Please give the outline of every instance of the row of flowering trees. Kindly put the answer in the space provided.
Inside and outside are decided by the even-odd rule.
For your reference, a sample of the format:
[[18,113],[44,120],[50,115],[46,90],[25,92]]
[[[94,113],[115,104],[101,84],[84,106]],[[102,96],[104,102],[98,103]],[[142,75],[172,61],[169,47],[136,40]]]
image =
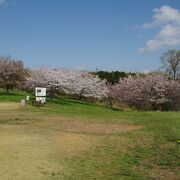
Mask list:
[[51,98],[53,97],[56,92],[61,92],[66,94],[75,95],[79,97],[80,100],[82,97],[89,98],[102,99],[106,97],[108,92],[108,89],[105,81],[103,81],[96,76],[95,76],[91,73],[83,71],[79,71],[63,69],[54,69],[48,68],[44,67],[46,68],[39,68],[31,70],[30,75],[27,79],[26,86],[26,88],[31,89],[38,86],[45,87],[47,87]]
[[144,75],[146,76],[129,77],[119,81],[119,83],[115,85],[110,87],[108,94],[109,99],[119,101],[117,102],[141,109],[162,110],[176,110],[180,104],[180,84],[178,81],[172,80],[167,79],[164,75]]
[[109,102],[111,106],[115,103],[122,104],[141,109],[164,110],[168,109],[173,110],[180,109],[180,83],[178,79],[174,80],[168,78],[161,74],[148,74],[144,75],[142,74],[134,76],[130,76],[122,78],[116,84],[110,83],[108,85],[108,81],[100,79],[95,73],[91,73],[86,71],[79,71],[63,69],[55,69],[44,67],[33,69],[28,69],[24,68],[22,61],[17,61],[8,56],[0,56],[0,88],[6,88],[8,94],[9,89],[16,88],[20,88],[24,87],[28,90],[34,90],[34,88],[39,86],[48,88],[49,95],[52,99],[56,93],[62,93],[72,95],[77,97],[85,99],[98,100]]
[[30,75],[27,79],[26,88],[31,89],[38,86],[47,87],[50,97],[53,97],[56,92],[61,92],[65,94],[74,95],[78,96],[79,99],[86,98],[86,99],[93,98],[99,100],[103,100],[110,103],[111,107],[115,103],[123,104],[140,109],[163,110],[173,110],[177,109],[180,104],[180,83],[177,81],[169,79],[163,75],[158,74],[154,74],[131,76],[119,80],[117,84],[113,85],[109,84],[104,80],[102,80],[93,74],[85,71],[79,71],[63,69],[39,68],[30,71]]

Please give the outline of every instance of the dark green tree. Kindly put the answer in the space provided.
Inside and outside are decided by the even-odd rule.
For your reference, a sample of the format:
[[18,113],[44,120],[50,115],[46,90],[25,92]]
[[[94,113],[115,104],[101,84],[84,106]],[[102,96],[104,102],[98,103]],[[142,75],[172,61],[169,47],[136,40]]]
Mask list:
[[121,71],[114,71],[110,72],[106,71],[98,71],[94,73],[99,76],[99,78],[107,80],[107,83],[114,85],[114,84],[118,83],[120,78],[122,79],[127,77],[131,75],[131,76],[135,76],[137,74],[133,73],[130,72],[128,73]]

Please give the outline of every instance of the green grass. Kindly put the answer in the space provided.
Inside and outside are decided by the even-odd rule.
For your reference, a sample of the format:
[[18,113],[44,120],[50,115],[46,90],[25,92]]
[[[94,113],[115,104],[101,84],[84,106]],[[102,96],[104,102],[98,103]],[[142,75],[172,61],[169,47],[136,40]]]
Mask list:
[[11,179],[33,179],[68,179],[80,180],[89,179],[101,179],[105,180],[118,179],[180,179],[180,144],[177,142],[180,137],[180,112],[143,112],[133,111],[113,110],[101,105],[87,104],[79,101],[63,98],[57,99],[52,103],[47,103],[47,107],[33,107],[30,105],[21,108],[18,102],[28,93],[18,91],[6,96],[1,89],[0,95],[0,172],[2,180]]
[[31,97],[33,97],[31,93],[28,93],[24,91],[10,90],[9,94],[6,93],[6,90],[0,88],[0,101],[5,102],[12,102],[10,101],[15,102],[21,102],[19,101],[27,96],[25,95],[31,95]]

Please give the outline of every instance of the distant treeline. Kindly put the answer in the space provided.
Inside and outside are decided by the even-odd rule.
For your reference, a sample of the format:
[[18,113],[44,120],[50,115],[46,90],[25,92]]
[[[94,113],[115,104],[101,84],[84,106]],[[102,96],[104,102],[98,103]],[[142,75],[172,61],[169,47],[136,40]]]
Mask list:
[[108,81],[107,82],[113,85],[117,83],[118,83],[120,78],[122,79],[127,77],[130,76],[136,76],[136,73],[130,72],[126,73],[128,72],[120,71],[111,71],[113,72],[105,71],[98,71],[93,73],[99,76],[98,77],[104,80],[104,79]]

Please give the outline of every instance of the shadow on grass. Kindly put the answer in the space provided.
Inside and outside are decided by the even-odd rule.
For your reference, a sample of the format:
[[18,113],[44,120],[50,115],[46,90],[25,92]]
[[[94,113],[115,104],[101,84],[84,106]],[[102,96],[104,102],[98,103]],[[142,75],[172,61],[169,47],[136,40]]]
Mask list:
[[79,105],[91,106],[95,106],[95,104],[85,102],[72,99],[57,98],[53,100],[52,103],[62,105],[74,106]]
[[53,100],[52,103],[54,104],[67,106],[71,107],[76,106],[83,107],[81,106],[88,108],[98,108],[96,107],[106,109],[109,111],[112,111],[121,112],[124,110],[117,108],[113,107],[111,108],[108,106],[104,104],[98,104],[86,102],[81,101],[73,99],[57,98]]
[[49,101],[50,103],[60,105],[69,106],[73,106],[73,104],[71,103],[67,103],[69,102],[61,100],[57,99],[59,100],[55,99],[53,101]]
[[16,118],[11,118],[13,119],[9,119],[1,121],[0,120],[0,125],[23,125],[28,123],[28,120],[24,119]]
[[0,92],[0,95],[5,96],[23,96],[21,94],[15,93],[14,92],[6,94],[8,93],[4,92]]
[[111,108],[107,106],[104,107],[108,107],[106,108],[111,109],[113,111],[117,111],[122,112],[124,110],[117,108],[113,107]]

